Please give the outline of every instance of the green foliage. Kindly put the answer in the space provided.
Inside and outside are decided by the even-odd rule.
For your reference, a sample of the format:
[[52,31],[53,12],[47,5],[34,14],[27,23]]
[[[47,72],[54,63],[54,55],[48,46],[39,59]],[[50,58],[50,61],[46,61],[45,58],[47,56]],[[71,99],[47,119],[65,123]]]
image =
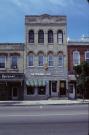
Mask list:
[[86,93],[86,91],[89,91],[89,63],[85,62],[81,63],[80,65],[74,66],[74,69],[73,67],[76,79],[76,83],[78,83],[76,85],[78,90],[82,90],[81,91],[83,90],[83,93]]

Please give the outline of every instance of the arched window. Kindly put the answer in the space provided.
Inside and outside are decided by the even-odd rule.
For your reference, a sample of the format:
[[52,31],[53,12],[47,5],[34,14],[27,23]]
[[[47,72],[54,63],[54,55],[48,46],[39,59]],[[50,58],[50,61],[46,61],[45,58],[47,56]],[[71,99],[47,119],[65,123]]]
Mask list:
[[76,66],[80,64],[80,55],[79,51],[73,51],[73,65]]
[[53,43],[53,32],[54,31],[50,30],[48,32],[48,43]]
[[28,66],[33,66],[34,62],[33,64],[33,59],[34,57],[32,53],[31,52],[28,56]]
[[59,44],[63,44],[63,34],[62,30],[58,30],[57,35],[57,43]]
[[41,53],[39,53],[38,58],[38,64],[39,66],[43,66],[44,64],[44,55]]
[[29,43],[34,43],[34,32],[35,31],[31,30],[29,32]]
[[58,57],[58,66],[62,67],[64,62],[64,58],[63,54],[59,54]]
[[85,54],[85,62],[86,60],[89,64],[89,51],[86,51]]
[[53,56],[50,52],[50,54],[48,54],[48,66],[53,66]]
[[39,30],[38,35],[38,43],[44,43],[44,34],[43,30]]

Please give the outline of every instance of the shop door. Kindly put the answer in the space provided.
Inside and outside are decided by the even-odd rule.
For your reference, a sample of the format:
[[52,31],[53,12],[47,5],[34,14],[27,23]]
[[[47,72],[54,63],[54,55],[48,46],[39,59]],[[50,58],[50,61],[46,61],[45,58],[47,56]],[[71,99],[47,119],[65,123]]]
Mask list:
[[49,81],[49,95],[52,96],[57,96],[57,81]]
[[60,81],[60,96],[65,96],[66,94],[66,81]]
[[17,100],[18,98],[18,88],[17,87],[13,87],[12,90],[12,98],[13,100]]

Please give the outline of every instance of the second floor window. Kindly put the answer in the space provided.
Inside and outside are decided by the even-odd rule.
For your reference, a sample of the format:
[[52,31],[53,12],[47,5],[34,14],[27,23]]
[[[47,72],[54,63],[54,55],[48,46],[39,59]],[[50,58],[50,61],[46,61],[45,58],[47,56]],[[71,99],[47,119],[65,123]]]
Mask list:
[[76,66],[80,64],[80,55],[79,51],[74,51],[73,54],[73,65]]
[[34,43],[34,32],[35,31],[31,30],[29,32],[29,38],[28,36],[29,40],[29,43]]
[[48,66],[53,66],[53,56],[54,55],[50,54],[48,56]]
[[89,51],[86,51],[85,54],[85,61],[89,63]]
[[44,34],[43,30],[39,30],[38,35],[38,43],[44,43]]
[[0,56],[0,68],[5,68],[5,58],[7,57],[3,56]]
[[62,67],[63,66],[64,58],[63,60],[63,55],[62,54],[58,56],[58,66]]
[[17,57],[19,56],[12,56],[11,64],[11,68],[14,69],[18,68],[17,67]]
[[54,31],[50,30],[48,32],[48,43],[53,43],[53,32]]
[[33,54],[29,54],[28,59],[28,66],[33,66]]
[[44,58],[43,54],[39,54],[38,61],[39,66],[43,66],[44,62]]

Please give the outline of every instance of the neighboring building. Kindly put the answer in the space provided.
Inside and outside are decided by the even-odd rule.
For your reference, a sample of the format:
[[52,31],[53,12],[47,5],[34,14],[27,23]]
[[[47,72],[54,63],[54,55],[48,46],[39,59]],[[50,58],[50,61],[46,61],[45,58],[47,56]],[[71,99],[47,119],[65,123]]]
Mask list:
[[23,56],[24,46],[21,42],[20,44],[16,43],[3,43],[1,44],[0,45],[0,100],[15,100],[13,99],[18,100],[23,99],[24,93],[24,85],[23,83],[24,77],[23,70],[24,72],[23,61]]
[[26,37],[25,46],[24,57],[25,61],[24,66],[25,64],[25,75],[26,83],[24,97],[26,99],[43,99],[52,96],[65,96],[67,95],[68,83],[68,75],[67,70],[68,72],[67,65],[67,33],[66,29],[67,23],[66,16],[51,16],[47,14],[42,14],[44,15],[36,16],[26,16],[25,19],[25,27],[26,31],[25,36]]
[[68,73],[69,83],[69,87],[70,97],[73,98],[75,97],[75,93],[77,97],[80,97],[81,95],[82,94],[78,91],[76,91],[76,80],[73,70],[73,66],[79,65],[81,62],[85,61],[89,62],[89,41],[86,41],[85,40],[81,41],[77,42],[79,41],[74,42],[76,41],[69,41],[68,44]]

